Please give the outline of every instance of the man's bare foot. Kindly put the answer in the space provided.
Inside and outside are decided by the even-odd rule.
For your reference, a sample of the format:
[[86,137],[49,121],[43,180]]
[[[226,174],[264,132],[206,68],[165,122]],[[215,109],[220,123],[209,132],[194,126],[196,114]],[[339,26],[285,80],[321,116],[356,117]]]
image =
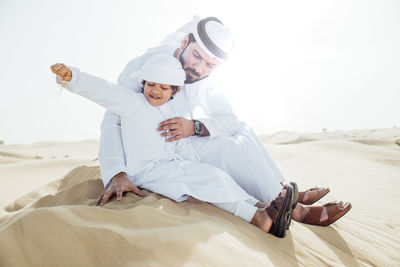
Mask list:
[[[316,187],[312,188],[311,188],[305,191],[299,191],[298,194],[298,203],[300,203],[306,205],[311,205],[322,198],[323,197],[331,191],[329,190],[331,189],[322,187],[323,188]],[[288,183],[284,182],[279,183],[283,186],[288,185],[286,184]]]
[[300,222],[304,219],[307,214],[309,209],[303,205],[299,203],[298,203],[295,209],[292,211],[291,216],[293,220]]
[[252,224],[256,225],[263,231],[267,233],[269,232],[271,228],[273,223],[271,218],[268,215],[265,209],[258,209],[255,214],[251,221]]

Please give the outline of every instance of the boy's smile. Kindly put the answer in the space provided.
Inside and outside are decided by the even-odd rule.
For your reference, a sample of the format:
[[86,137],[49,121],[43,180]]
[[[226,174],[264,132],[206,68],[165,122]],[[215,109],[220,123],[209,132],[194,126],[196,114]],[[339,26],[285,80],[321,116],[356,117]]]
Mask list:
[[[180,86],[179,88],[175,90],[169,85],[151,82],[146,81],[144,85],[144,92],[143,92],[149,104],[153,106],[159,106],[165,103],[174,95],[180,90]],[[174,88],[176,88],[175,85]]]

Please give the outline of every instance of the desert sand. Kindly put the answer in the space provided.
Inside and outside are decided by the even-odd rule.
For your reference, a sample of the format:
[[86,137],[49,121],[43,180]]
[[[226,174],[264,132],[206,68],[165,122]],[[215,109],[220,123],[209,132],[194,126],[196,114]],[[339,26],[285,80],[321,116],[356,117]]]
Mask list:
[[103,190],[97,159],[98,141],[85,141],[73,143],[40,143],[28,145],[0,145],[0,266],[224,266],[400,266],[400,194],[400,145],[396,144],[400,137],[400,129],[377,129],[369,130],[310,133],[283,132],[259,136],[286,178],[297,182],[301,191],[317,185],[330,187],[331,192],[319,202],[323,203],[333,200],[351,201],[353,208],[347,215],[329,227],[311,226],[293,222],[284,240],[277,238],[234,216],[207,204],[176,203],[162,196],[149,192],[147,197],[142,198],[128,192],[120,203],[114,197],[111,202],[102,207],[95,207],[96,200]]

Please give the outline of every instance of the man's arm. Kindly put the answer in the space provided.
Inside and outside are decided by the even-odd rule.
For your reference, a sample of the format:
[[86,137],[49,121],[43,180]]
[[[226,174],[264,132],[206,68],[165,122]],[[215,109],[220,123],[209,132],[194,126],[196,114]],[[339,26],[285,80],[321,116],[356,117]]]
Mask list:
[[[189,101],[192,106],[201,106],[208,118],[195,118],[202,123],[202,129],[198,137],[210,136],[211,138],[226,135],[233,135],[244,126],[244,123],[239,121],[234,114],[230,105],[223,92],[208,82],[199,88],[189,88],[187,92],[188,93]],[[165,132],[160,134],[167,137],[166,141],[170,142],[191,136],[195,133],[194,124],[193,120],[189,120],[181,117],[166,120],[159,123],[158,131],[163,131]]]
[[230,104],[223,92],[220,88],[215,87],[211,81],[202,93],[206,93],[205,97],[201,97],[200,105],[208,117],[196,119],[202,122],[209,133],[209,135],[211,138],[224,135],[231,135],[235,134],[238,130],[242,128],[244,124],[238,120],[232,109]]
[[167,137],[166,141],[171,142],[194,135],[197,135],[201,137],[210,135],[208,130],[202,122],[201,124],[202,128],[198,135],[195,130],[195,124],[194,120],[190,120],[182,117],[171,118],[160,123],[156,131],[163,131],[160,136]]

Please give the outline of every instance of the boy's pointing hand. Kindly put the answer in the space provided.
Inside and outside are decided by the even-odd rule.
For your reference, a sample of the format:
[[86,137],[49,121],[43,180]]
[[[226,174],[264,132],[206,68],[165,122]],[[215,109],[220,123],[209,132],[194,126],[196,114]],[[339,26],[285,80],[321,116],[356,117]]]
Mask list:
[[57,75],[61,78],[62,81],[67,82],[71,81],[72,77],[72,73],[70,69],[65,65],[61,63],[56,63],[50,67],[53,73]]

